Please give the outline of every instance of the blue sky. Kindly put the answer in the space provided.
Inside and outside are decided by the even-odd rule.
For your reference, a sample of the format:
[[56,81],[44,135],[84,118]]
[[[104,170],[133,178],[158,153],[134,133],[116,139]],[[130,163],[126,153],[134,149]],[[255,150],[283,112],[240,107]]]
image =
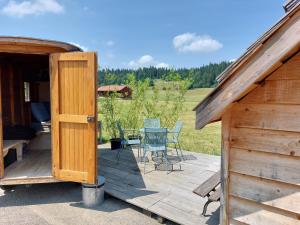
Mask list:
[[272,25],[282,17],[284,13],[282,6],[284,1],[265,0],[150,0],[24,0],[0,0],[0,35],[25,36],[63,41],[75,43],[90,51],[98,51],[100,68],[136,68],[142,66],[196,67],[213,62],[235,59],[244,52],[247,47]]

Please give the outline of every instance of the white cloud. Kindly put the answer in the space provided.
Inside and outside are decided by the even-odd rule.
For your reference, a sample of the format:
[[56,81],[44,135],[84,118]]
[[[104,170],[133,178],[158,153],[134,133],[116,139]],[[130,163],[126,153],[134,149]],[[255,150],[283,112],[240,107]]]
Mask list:
[[71,44],[76,46],[80,48],[84,51],[88,51],[88,48],[87,47],[74,42],[68,42]]
[[115,42],[111,40],[110,40],[106,42],[106,45],[109,47],[111,47],[115,45]]
[[238,59],[234,58],[232,59],[230,59],[229,62],[232,63],[236,61]]
[[173,38],[173,44],[174,48],[180,52],[186,53],[187,52],[211,52],[216,51],[223,47],[223,44],[207,35],[198,35],[194,33],[184,33],[179,35],[178,35]]
[[156,61],[151,55],[147,54],[140,57],[139,59],[135,60],[131,60],[128,64],[129,67],[133,68],[148,67],[153,66],[159,68],[167,68],[170,66],[167,63],[161,62]]
[[146,65],[151,64],[154,62],[154,58],[150,55],[145,55],[141,57],[140,57],[138,61],[137,60],[138,64],[142,65]]
[[56,14],[64,12],[64,7],[55,0],[27,0],[19,2],[17,2],[13,0],[9,0],[9,2],[2,8],[1,12],[6,15],[16,17],[22,17],[28,15],[38,15],[46,13],[56,13]]
[[155,66],[158,68],[168,68],[171,66],[169,64],[162,62],[160,63],[159,63]]

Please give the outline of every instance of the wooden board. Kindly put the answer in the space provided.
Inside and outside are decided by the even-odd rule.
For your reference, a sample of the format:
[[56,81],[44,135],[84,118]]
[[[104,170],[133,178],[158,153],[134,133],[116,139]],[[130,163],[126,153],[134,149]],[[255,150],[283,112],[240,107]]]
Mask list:
[[248,150],[254,150],[258,151],[274,153],[286,155],[296,156],[300,156],[300,133],[296,132],[291,132],[271,130],[256,129],[242,128],[231,128],[231,146],[235,148],[240,148]]
[[216,173],[207,180],[197,187],[193,192],[196,194],[200,195],[202,197],[206,197],[212,190],[216,188],[216,186],[220,184],[221,180],[221,171],[219,171]]
[[5,169],[5,176],[0,181],[0,185],[6,185],[25,184],[44,183],[55,182],[59,182],[52,177],[51,158],[51,150],[44,150],[42,151],[30,151],[24,154],[22,161],[17,161],[12,164]]
[[299,79],[295,80],[267,80],[265,81],[260,85],[252,92],[251,92],[239,102],[244,103],[253,103],[260,104],[264,103],[273,104],[300,104],[300,76]]
[[300,178],[299,174],[300,168],[300,161],[299,157],[287,156],[280,155],[276,154],[265,153],[257,151],[245,150],[235,148],[231,148],[230,153],[230,171],[249,175],[283,182],[298,185],[300,185]]
[[71,44],[62,42],[54,41],[39,39],[20,37],[15,37],[1,36],[0,39],[0,50],[1,52],[12,53],[24,53],[39,54],[43,54],[47,55],[50,53],[55,53],[71,51],[81,51],[81,49]]
[[236,104],[233,109],[233,116],[234,118],[232,126],[235,127],[240,127],[257,128],[275,130],[291,131],[295,131],[300,132],[300,105],[286,105],[264,104]]
[[[106,177],[105,191],[109,194],[136,206],[149,211],[162,217],[180,224],[184,224],[195,225],[208,223],[214,225],[219,224],[219,210],[216,209],[219,207],[219,202],[211,203],[208,207],[208,214],[211,217],[204,217],[201,215],[203,206],[207,199],[199,196],[193,193],[194,189],[210,177],[220,169],[220,157],[183,151],[184,155],[192,159],[180,162],[182,170],[173,172],[159,171],[155,171],[151,161],[147,164],[146,169],[147,173],[143,175],[143,163],[137,163],[135,157],[137,157],[137,150],[132,151],[128,150],[122,152],[119,163],[116,159],[116,152],[104,149],[100,150],[98,159],[99,169],[99,174]],[[176,157],[175,151],[167,153]],[[177,168],[175,163],[174,168]]]
[[51,87],[52,119],[52,139],[53,165],[54,177],[64,181],[72,181],[92,184],[96,183],[97,176],[96,165],[96,124],[97,118],[96,107],[96,75],[97,61],[95,53],[84,53],[77,52],[71,53],[52,54],[50,58],[51,66]]
[[221,163],[221,196],[220,200],[221,204],[220,215],[220,224],[223,225],[227,225],[229,221],[228,215],[229,211],[228,202],[229,190],[229,172],[230,152],[231,144],[230,140],[231,132],[232,114],[230,110],[223,115],[222,120],[222,142]]
[[282,210],[276,210],[276,208],[268,207],[264,207],[263,205],[250,201],[245,200],[231,196],[229,204],[230,210],[230,217],[234,219],[243,223],[249,224],[262,225],[270,224],[275,225],[299,225],[300,223],[299,218],[294,214],[288,213]]
[[300,68],[300,53],[297,53],[294,57],[289,60],[279,68],[270,75],[266,80],[299,80],[300,78],[299,72]]
[[261,179],[257,177],[249,176],[236,173],[231,173],[230,178],[230,195],[231,195],[249,200],[262,204],[275,207],[284,210],[300,214],[300,186],[287,184],[280,182],[276,182],[265,179]]

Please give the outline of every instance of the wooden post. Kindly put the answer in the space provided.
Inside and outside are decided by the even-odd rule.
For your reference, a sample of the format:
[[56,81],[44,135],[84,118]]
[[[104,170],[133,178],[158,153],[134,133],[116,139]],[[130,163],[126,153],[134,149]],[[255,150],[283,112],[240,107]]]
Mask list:
[[19,80],[18,79],[19,83],[19,87],[20,91],[19,90],[20,98],[20,107],[21,119],[21,123],[24,127],[26,123],[25,120],[25,100],[24,85],[23,74],[22,70],[19,70],[18,76]]
[[229,159],[230,143],[230,139],[231,117],[231,108],[225,112],[222,117],[222,143],[221,164],[221,196],[220,203],[221,201],[220,214],[220,224],[223,225],[227,225],[229,224],[228,217],[229,210],[228,209],[228,200],[229,202],[228,196],[229,174],[228,170],[229,168]]
[[0,177],[1,179],[4,175],[4,165],[3,148],[3,134],[2,117],[2,86],[2,68],[0,64]]
[[12,126],[14,126],[16,121],[15,120],[15,103],[14,86],[14,73],[12,64],[9,64],[8,66],[9,82],[9,87],[10,105],[11,119],[10,121]]

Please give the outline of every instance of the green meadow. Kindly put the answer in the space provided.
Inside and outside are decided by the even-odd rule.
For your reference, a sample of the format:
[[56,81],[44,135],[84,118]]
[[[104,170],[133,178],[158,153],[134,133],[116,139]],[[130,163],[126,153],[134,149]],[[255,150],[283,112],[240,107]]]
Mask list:
[[[185,98],[184,109],[180,116],[180,120],[184,121],[184,126],[180,138],[181,145],[184,150],[215,155],[220,155],[221,143],[221,127],[219,122],[210,124],[204,128],[200,130],[195,130],[195,113],[192,109],[213,89],[209,88],[198,88],[196,89],[192,89],[187,91]],[[102,129],[102,138],[105,140],[109,140],[109,137],[105,129]],[[126,103],[131,100],[129,100],[118,99],[123,106],[126,107]],[[101,107],[99,107],[99,121],[104,117],[101,113]],[[163,101],[164,97],[163,91],[161,92],[159,98],[160,101]],[[151,89],[146,94],[150,96],[152,93]]]

